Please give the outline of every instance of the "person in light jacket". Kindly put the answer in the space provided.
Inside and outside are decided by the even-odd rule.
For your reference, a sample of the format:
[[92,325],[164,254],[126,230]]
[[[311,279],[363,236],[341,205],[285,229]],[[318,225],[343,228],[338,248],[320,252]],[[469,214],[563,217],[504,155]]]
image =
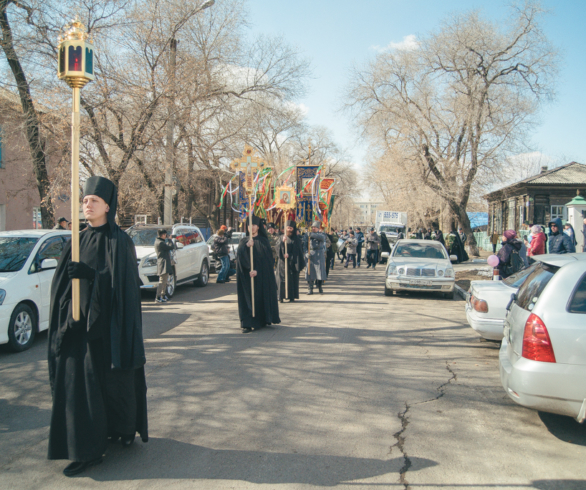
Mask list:
[[347,256],[346,263],[343,268],[347,268],[351,259],[353,263],[353,268],[356,268],[356,251],[358,243],[357,239],[355,237],[354,231],[349,231],[349,238],[345,241],[346,251]]

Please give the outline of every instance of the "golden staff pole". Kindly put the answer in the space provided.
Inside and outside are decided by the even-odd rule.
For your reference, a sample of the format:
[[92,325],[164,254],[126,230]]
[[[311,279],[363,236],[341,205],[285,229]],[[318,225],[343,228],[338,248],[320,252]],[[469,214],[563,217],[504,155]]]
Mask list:
[[[71,206],[72,228],[71,249],[72,247],[72,262],[79,262],[80,258],[79,235],[79,150],[80,128],[80,114],[79,110],[80,104],[80,87],[73,87],[72,120],[72,151],[71,174]],[[80,321],[80,283],[79,279],[72,279],[72,316],[75,321]]]
[[[247,190],[249,197],[249,219],[250,239],[253,240],[252,231],[252,221],[254,205],[253,200],[253,185],[249,185]],[[252,317],[255,317],[255,309],[254,286],[254,277],[251,277],[251,291],[252,313]],[[254,244],[250,249],[250,253],[251,271],[254,270],[254,263],[253,252]],[[248,182],[248,177],[250,169],[250,164],[247,167],[247,184]]]
[[286,286],[285,295],[285,299],[288,299],[288,259],[287,255],[288,253],[286,227],[285,228],[285,233],[284,237],[285,245],[285,256],[286,254],[285,261],[285,288]]

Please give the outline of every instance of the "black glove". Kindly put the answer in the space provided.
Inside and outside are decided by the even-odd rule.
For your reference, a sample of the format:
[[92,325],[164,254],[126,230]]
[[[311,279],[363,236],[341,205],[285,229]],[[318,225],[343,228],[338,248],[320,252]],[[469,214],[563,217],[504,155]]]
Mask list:
[[86,264],[82,262],[69,262],[67,268],[68,274],[70,279],[90,279],[90,280],[95,278],[95,270]]

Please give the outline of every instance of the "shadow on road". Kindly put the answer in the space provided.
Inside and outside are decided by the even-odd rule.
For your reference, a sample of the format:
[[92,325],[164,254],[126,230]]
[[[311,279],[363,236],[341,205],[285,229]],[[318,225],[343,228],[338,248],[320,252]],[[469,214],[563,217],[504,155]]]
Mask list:
[[[192,479],[245,481],[260,484],[278,484],[293,483],[326,486],[334,486],[344,482],[363,479],[398,472],[404,463],[403,457],[387,460],[334,456],[235,450],[217,450],[164,438],[151,438],[146,445],[138,444],[129,451],[116,446],[111,449],[103,464],[84,474],[97,481],[111,481],[157,479]],[[427,468],[438,464],[434,461],[421,458],[411,458],[412,466],[410,471]]]
[[[540,418],[550,433],[562,441],[581,446],[586,446],[586,425],[581,424],[571,417],[543,412],[538,412]],[[586,485],[585,485],[580,488],[586,488]],[[566,487],[557,487],[560,488],[568,488]]]

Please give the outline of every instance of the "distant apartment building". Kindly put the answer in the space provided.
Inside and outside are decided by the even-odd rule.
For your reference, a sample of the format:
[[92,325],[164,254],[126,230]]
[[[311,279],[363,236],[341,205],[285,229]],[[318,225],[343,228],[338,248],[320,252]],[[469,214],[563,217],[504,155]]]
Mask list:
[[377,210],[382,210],[384,207],[384,202],[380,201],[361,201],[359,202],[355,202],[356,207],[360,210],[360,223],[357,223],[357,225],[366,226],[374,225],[376,217]]

